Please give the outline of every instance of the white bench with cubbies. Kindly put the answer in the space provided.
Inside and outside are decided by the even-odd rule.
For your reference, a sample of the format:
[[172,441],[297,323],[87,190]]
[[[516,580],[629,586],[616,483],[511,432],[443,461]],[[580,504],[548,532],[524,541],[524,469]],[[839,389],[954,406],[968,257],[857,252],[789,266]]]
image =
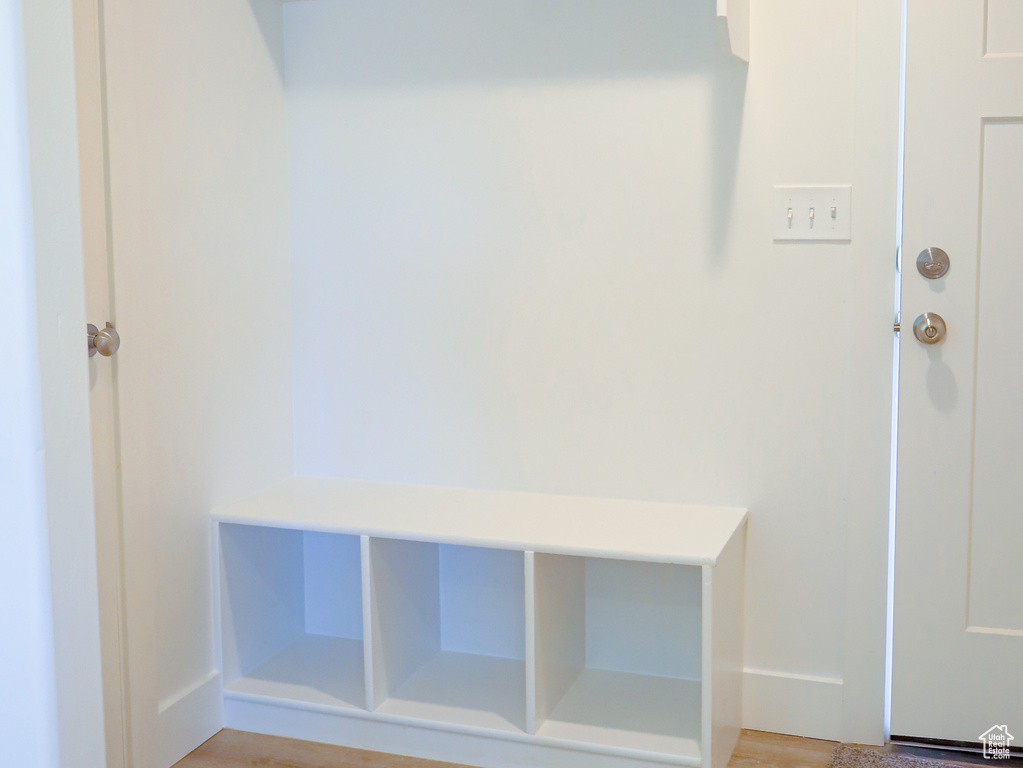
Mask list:
[[234,728],[473,765],[611,768],[659,764],[725,768],[741,727],[743,568],[746,512],[742,509],[296,477],[276,487],[214,512],[214,530],[225,726]]

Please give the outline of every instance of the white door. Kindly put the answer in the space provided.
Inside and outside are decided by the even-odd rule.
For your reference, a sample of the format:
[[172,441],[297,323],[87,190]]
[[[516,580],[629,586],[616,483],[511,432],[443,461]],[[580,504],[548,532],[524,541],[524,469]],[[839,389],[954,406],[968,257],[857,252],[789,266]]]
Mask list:
[[[117,360],[96,354],[89,361],[90,412],[97,539],[97,554],[106,748],[108,768],[125,768],[127,761],[124,681],[126,677],[122,652],[123,618],[121,543],[118,509],[115,381]],[[104,102],[99,8],[96,0],[76,0],[73,4],[76,94],[79,143],[78,147],[82,210],[82,236],[87,316],[90,323],[102,328],[109,321],[115,321],[110,285]]]
[[[906,143],[899,438],[892,713],[892,736],[975,742],[993,725],[1005,725],[1023,743],[1023,329],[1018,310],[1023,296],[1023,4],[1018,0],[951,0],[938,4],[925,0],[908,0]],[[949,255],[950,269],[942,278],[926,279],[915,266],[918,253],[928,247],[942,248]],[[913,332],[914,320],[925,312],[938,313],[947,325],[947,335],[936,344],[920,343]]]
[[[108,691],[120,687],[125,706],[121,757],[110,755],[131,768],[168,768],[220,729],[222,716],[210,565],[210,510],[281,480],[293,472],[290,366],[281,362],[291,342],[285,115],[279,53],[283,40],[283,17],[277,0],[155,3],[134,0],[74,0],[97,42],[79,45],[79,92],[100,95],[82,106],[83,183],[87,183],[85,227],[91,323],[114,322],[124,341],[116,357],[92,362],[97,501],[106,552],[101,554],[108,659],[116,657],[115,634],[122,637],[120,681],[109,676]],[[109,694],[108,709],[117,710],[117,695]]]

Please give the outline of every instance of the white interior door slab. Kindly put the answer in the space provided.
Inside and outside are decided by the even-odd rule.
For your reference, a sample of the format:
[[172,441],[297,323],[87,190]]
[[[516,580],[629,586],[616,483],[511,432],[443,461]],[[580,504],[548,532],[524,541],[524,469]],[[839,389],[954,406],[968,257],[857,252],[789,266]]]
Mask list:
[[291,338],[285,107],[282,76],[283,14],[278,1],[140,3],[133,0],[101,0],[101,28],[107,174],[109,292],[123,344],[115,360],[122,563],[126,763],[134,768],[168,768],[222,728],[222,706],[211,578],[210,510],[278,482],[294,472],[290,350]]
[[[899,438],[892,713],[892,736],[975,742],[993,725],[1005,725],[1023,742],[1023,473],[1023,332],[1018,313],[1023,286],[1023,23],[1018,0],[931,3],[926,0],[909,0],[908,16],[905,195]],[[951,269],[942,277],[927,280],[916,268],[917,254],[926,247],[939,247],[948,253]],[[947,325],[946,337],[933,344],[921,343],[912,331],[915,319],[926,311],[939,314]]]
[[[125,725],[125,658],[122,653],[123,621],[121,546],[117,485],[116,406],[116,359],[97,355],[89,359],[90,410],[97,551],[98,579],[107,768],[125,768],[129,746]],[[75,0],[73,7],[79,167],[81,189],[82,239],[85,285],[86,311],[90,322],[102,328],[107,321],[114,321],[110,287],[105,131],[100,16],[97,0]]]

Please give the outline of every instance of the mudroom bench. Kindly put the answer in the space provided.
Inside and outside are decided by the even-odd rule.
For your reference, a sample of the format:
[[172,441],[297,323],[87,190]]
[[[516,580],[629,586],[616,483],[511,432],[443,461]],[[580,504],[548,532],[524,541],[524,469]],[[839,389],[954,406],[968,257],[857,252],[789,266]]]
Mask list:
[[233,728],[472,765],[613,768],[658,764],[725,768],[740,732],[745,509],[301,477],[293,477],[276,487],[215,511],[213,529],[224,725]]

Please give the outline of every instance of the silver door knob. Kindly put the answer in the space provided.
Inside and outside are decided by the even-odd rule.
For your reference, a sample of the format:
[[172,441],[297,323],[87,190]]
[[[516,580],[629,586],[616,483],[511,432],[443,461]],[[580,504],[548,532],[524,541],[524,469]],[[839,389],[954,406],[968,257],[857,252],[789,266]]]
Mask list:
[[87,326],[88,340],[88,347],[89,357],[93,357],[97,352],[103,356],[108,357],[113,355],[118,351],[120,344],[120,337],[113,325],[107,321],[106,326],[103,330],[99,330],[95,325],[90,324]]
[[913,328],[914,334],[919,341],[925,344],[935,344],[941,341],[946,335],[946,326],[945,322],[941,316],[935,313],[928,312],[919,316],[914,323]]

